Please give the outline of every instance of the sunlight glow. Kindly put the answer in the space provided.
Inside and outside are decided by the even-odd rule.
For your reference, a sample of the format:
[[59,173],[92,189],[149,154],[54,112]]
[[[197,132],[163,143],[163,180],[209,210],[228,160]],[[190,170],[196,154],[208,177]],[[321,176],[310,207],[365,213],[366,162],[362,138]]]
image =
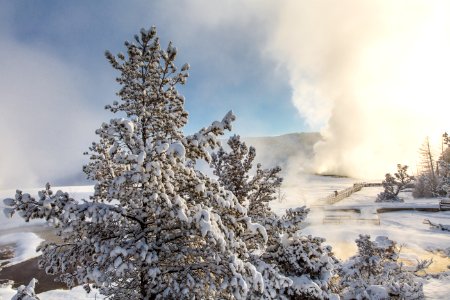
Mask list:
[[314,130],[320,129],[326,140],[316,146],[316,168],[318,172],[346,175],[362,178],[379,178],[394,169],[397,163],[408,164],[413,170],[418,158],[418,148],[427,135],[436,143],[443,132],[449,130],[448,115],[450,104],[450,91],[448,84],[450,65],[450,3],[446,1],[361,1],[347,0],[340,2],[339,8],[330,11],[333,1],[318,1],[313,5],[306,1],[291,1],[280,11],[280,25],[275,29],[273,43],[268,47],[288,69],[293,90],[293,102]]

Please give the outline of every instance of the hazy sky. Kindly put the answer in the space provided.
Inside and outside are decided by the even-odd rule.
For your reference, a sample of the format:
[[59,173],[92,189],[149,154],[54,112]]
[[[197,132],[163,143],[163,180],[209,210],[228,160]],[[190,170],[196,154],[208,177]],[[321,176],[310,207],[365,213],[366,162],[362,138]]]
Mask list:
[[110,116],[103,108],[105,104],[112,102],[119,87],[114,79],[118,74],[108,65],[103,53],[107,49],[115,53],[124,50],[123,42],[131,39],[141,28],[156,25],[164,47],[171,39],[179,51],[177,62],[179,66],[187,62],[191,64],[190,77],[186,86],[180,91],[186,96],[186,108],[191,115],[185,131],[191,133],[223,117],[231,108],[238,117],[235,127],[236,132],[249,136],[274,135],[290,132],[310,130],[298,113],[290,99],[292,91],[284,71],[278,66],[278,62],[265,55],[266,31],[270,23],[270,14],[260,14],[263,7],[257,8],[257,1],[249,1],[247,5],[238,5],[236,1],[174,1],[55,1],[0,1],[1,107],[1,133],[8,142],[3,147],[1,179],[3,186],[23,180],[28,183],[40,180],[41,174],[48,174],[51,179],[78,164],[77,171],[81,168],[82,153],[94,138],[93,131]]
[[401,163],[414,164],[417,157],[417,148],[426,135],[436,136],[447,129],[450,93],[447,84],[450,67],[450,12],[448,0],[406,0],[279,0],[240,0],[82,1],[28,1],[0,0],[0,131],[3,143],[0,153],[0,187],[43,185],[48,180],[59,183],[70,182],[70,177],[79,173],[84,158],[81,154],[95,138],[93,131],[111,116],[102,108],[116,99],[115,93],[119,88],[113,79],[118,75],[108,64],[103,55],[106,48],[114,53],[124,50],[123,41],[131,38],[140,28],[155,25],[164,46],[171,40],[178,49],[178,65],[188,62],[191,66],[189,82],[181,91],[185,96],[190,117],[186,132],[191,133],[222,117],[231,108],[238,118],[234,128],[236,133],[246,136],[263,136],[305,131],[321,131],[328,141],[317,146],[317,170],[360,177],[379,176],[389,167]]
[[[111,102],[119,86],[113,81],[117,74],[104,59],[104,51],[108,49],[115,53],[124,49],[123,42],[131,39],[141,28],[156,25],[164,47],[170,39],[179,50],[178,63],[190,62],[191,66],[191,76],[183,91],[187,99],[186,106],[190,114],[190,121],[186,131],[193,132],[225,114],[229,109],[233,109],[239,118],[236,129],[244,135],[271,135],[308,129],[296,112],[290,100],[291,94],[288,79],[281,70],[277,70],[277,62],[264,55],[265,32],[270,22],[270,15],[257,16],[259,9],[255,9],[257,0],[249,8],[237,6],[235,1],[230,1],[230,6],[219,1],[179,1],[47,1],[10,1],[2,4],[2,46],[5,39],[30,52],[36,52],[62,64],[68,77],[75,76],[73,89],[82,89],[79,101],[98,114],[106,102]],[[14,71],[26,69],[26,64],[17,59]],[[13,51],[7,55],[15,58],[19,55]]]

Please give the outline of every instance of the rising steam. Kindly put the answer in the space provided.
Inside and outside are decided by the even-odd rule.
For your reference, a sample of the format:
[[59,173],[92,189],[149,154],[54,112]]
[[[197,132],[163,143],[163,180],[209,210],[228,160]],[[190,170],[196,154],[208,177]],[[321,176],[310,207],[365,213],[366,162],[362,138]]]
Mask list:
[[[325,140],[315,146],[315,168],[316,172],[346,175],[363,178],[383,176],[385,172],[392,171],[398,163],[409,164],[413,170],[418,158],[418,149],[426,135],[435,141],[443,131],[450,130],[448,118],[450,111],[450,0],[284,0],[280,1],[260,0],[239,1],[201,0],[189,1],[185,0],[151,5],[147,3],[136,4],[125,21],[122,5],[111,5],[112,21],[104,26],[113,32],[124,32],[144,25],[150,20],[158,20],[165,32],[164,36],[172,38],[191,62],[201,64],[207,75],[223,72],[213,85],[222,86],[225,78],[231,81],[243,81],[257,73],[273,74],[273,65],[259,60],[260,49],[280,64],[283,77],[285,69],[293,92],[292,101],[313,131],[320,130]],[[0,158],[0,188],[41,185],[70,173],[76,174],[83,160],[81,155],[93,137],[85,134],[98,126],[98,108],[100,103],[88,91],[97,89],[94,79],[80,69],[90,70],[91,66],[81,64],[77,72],[74,64],[67,62],[38,44],[24,44],[21,36],[16,40],[11,20],[16,14],[4,7],[0,14],[0,62],[3,70],[0,80],[2,100],[0,127],[3,143]],[[296,172],[301,168],[305,172],[308,161],[297,158],[286,164]],[[53,26],[66,36],[79,36],[68,31],[65,18],[62,26]],[[252,58],[253,62],[240,70],[241,61]],[[286,143],[279,151],[286,152]],[[248,107],[253,107],[254,103],[249,101]],[[237,52],[246,54],[236,57]],[[256,71],[245,72],[254,67]]]
[[450,66],[450,4],[446,1],[428,1],[424,0],[402,1],[371,1],[347,0],[343,1],[283,1],[269,46],[269,51],[283,65],[287,67],[292,88],[294,104],[313,129],[320,128],[325,140],[316,145],[316,172],[338,174],[362,178],[378,178],[395,167],[396,163],[409,164],[413,169],[418,159],[418,148],[425,136],[437,137],[450,127],[448,116],[450,109],[450,90],[448,82]]

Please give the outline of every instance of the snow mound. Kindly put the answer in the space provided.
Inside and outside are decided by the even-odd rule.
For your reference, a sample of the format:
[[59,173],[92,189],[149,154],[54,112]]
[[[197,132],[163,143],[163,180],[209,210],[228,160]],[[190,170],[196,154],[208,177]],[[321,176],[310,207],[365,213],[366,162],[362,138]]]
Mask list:
[[6,262],[5,267],[13,265],[38,256],[41,254],[36,251],[36,247],[44,240],[40,238],[35,234],[30,232],[22,232],[18,233],[4,235],[0,236],[0,246],[10,245],[14,245],[14,250],[15,254],[13,258],[6,260],[1,260],[0,263]]

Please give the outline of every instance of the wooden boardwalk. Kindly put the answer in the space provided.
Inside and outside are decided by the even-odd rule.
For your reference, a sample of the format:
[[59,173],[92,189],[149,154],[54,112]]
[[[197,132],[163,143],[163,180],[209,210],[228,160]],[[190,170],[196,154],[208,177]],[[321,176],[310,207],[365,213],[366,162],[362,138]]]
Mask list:
[[353,186],[340,191],[336,191],[332,194],[319,200],[318,205],[314,205],[314,207],[319,207],[327,213],[323,218],[323,223],[327,224],[331,223],[335,224],[350,223],[358,224],[371,223],[376,225],[380,225],[380,221],[379,214],[388,212],[401,211],[419,211],[436,212],[450,210],[450,199],[442,199],[439,204],[429,205],[431,204],[420,205],[409,203],[401,203],[394,205],[387,203],[384,205],[380,203],[379,205],[364,205],[334,206],[334,204],[344,199],[361,190],[365,187],[378,187],[383,185],[380,183],[370,183],[363,182],[359,183],[355,183]]
[[319,200],[319,206],[328,205],[332,205],[344,199],[361,190],[362,188],[367,187],[372,187],[381,186],[381,183],[370,183],[362,182],[360,183],[355,183],[353,186],[340,191],[336,191],[332,194],[326,197]]
[[[323,219],[323,224],[330,224],[328,223],[337,224],[347,223],[364,224],[369,223],[371,224],[380,225],[380,220],[378,215],[376,212],[372,213],[361,213],[361,209],[340,209],[334,210],[333,208],[334,213],[326,215]],[[365,187],[372,187],[381,186],[381,183],[370,183],[362,182],[360,183],[356,183],[350,187],[340,191],[336,191],[332,194],[326,197],[319,200],[319,206],[323,208],[334,204],[352,195],[352,194],[362,190]],[[330,212],[332,210],[327,210]]]
[[450,210],[450,199],[442,199],[444,200],[440,200],[439,204],[439,208],[441,211],[445,211]]
[[369,224],[380,225],[380,219],[377,213],[369,216],[360,215],[360,214],[356,215],[340,214],[333,214],[331,215],[326,215],[323,219],[323,224]]

